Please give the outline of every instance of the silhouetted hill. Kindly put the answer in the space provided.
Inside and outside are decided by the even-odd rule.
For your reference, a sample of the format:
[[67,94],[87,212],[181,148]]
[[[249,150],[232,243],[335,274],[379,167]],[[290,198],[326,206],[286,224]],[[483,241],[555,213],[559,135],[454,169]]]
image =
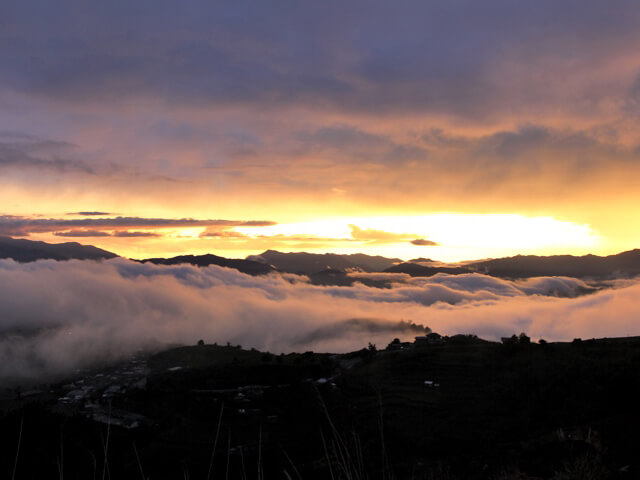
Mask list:
[[260,275],[267,274],[274,271],[274,268],[263,263],[249,260],[235,259],[230,259],[210,254],[196,256],[192,255],[185,255],[168,258],[153,258],[140,260],[141,264],[147,262],[164,265],[189,264],[202,267],[211,265],[215,265],[223,267],[233,268],[243,273],[251,275]]
[[340,270],[335,270],[330,268],[317,272],[306,275],[309,277],[311,283],[315,285],[334,286],[351,286],[355,283],[361,283],[368,286],[378,288],[391,288],[392,282],[390,279],[373,278],[368,278],[365,276],[352,276],[345,272]]
[[346,286],[350,286],[356,281],[347,275],[347,273],[341,270],[336,270],[329,268],[318,272],[307,274],[312,284],[319,285]]
[[328,254],[315,254],[303,252],[295,253],[286,253],[273,250],[267,250],[261,254],[247,257],[247,260],[259,261],[272,265],[280,271],[299,274],[310,274],[329,269],[346,271],[350,269],[360,269],[367,272],[379,272],[403,260],[395,258],[388,258],[380,256],[372,256],[364,254],[355,254],[345,255],[326,253]]
[[30,262],[42,259],[65,260],[75,259],[84,260],[96,260],[107,259],[117,257],[114,253],[89,245],[82,245],[75,242],[71,242],[56,244],[51,244],[40,241],[34,241],[23,239],[16,239],[9,237],[0,237],[0,258],[11,258],[19,262]]
[[429,258],[421,257],[417,258],[415,258],[408,261],[408,263],[427,263],[435,261]]
[[[91,478],[96,469],[110,472],[109,479],[153,478],[200,478],[303,478],[307,480],[334,478],[478,480],[518,479],[523,480],[619,480],[640,478],[640,417],[637,413],[640,396],[640,338],[575,340],[571,343],[499,343],[483,341],[472,335],[456,335],[428,345],[393,341],[387,349],[367,348],[340,355],[313,352],[278,354],[233,346],[204,344],[171,349],[149,357],[141,355],[123,364],[82,373],[59,384],[45,385],[30,391],[0,390],[0,449],[1,478],[30,479],[61,478],[61,455],[63,450],[65,478]],[[345,470],[359,473],[352,476],[334,474]],[[263,474],[248,476],[249,466]]]
[[387,273],[404,273],[413,276],[431,276],[438,273],[459,274],[471,273],[470,269],[459,267],[429,267],[414,263],[400,263],[402,264],[395,265],[384,270]]
[[501,277],[563,276],[580,277],[603,277],[615,275],[640,275],[640,250],[636,249],[618,254],[602,257],[593,255],[579,256],[564,255],[548,256],[524,256],[520,255],[512,257],[491,260],[469,264],[469,267],[480,273]]

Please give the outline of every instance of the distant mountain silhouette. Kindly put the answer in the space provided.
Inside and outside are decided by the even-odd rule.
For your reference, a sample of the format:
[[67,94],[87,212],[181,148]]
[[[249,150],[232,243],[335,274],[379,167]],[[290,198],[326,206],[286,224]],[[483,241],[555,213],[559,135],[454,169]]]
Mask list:
[[329,268],[318,272],[307,274],[312,284],[330,286],[351,286],[355,281],[354,279],[349,277],[346,272]]
[[269,265],[259,262],[249,260],[235,259],[230,259],[210,254],[196,256],[192,255],[185,255],[168,258],[153,258],[140,260],[141,264],[147,262],[164,265],[189,264],[202,267],[212,265],[237,269],[243,273],[251,275],[264,275],[276,270]]
[[117,257],[114,253],[89,245],[84,245],[74,242],[51,244],[44,242],[0,236],[0,258],[11,258],[19,262],[30,262],[42,259],[65,260],[75,259],[84,260],[96,260],[107,259]]
[[515,278],[520,277],[549,276],[594,277],[600,277],[626,275],[640,275],[640,250],[636,249],[618,254],[602,257],[593,255],[579,256],[564,255],[548,256],[517,256],[497,259],[468,264],[468,267],[480,273],[494,276]]
[[419,258],[415,258],[408,261],[408,263],[427,263],[434,262],[434,260],[428,258],[420,257]]
[[331,269],[330,268],[319,272],[306,275],[309,277],[311,283],[315,285],[332,286],[351,286],[357,282],[371,287],[380,288],[391,288],[393,282],[391,279],[377,278],[369,278],[365,276],[351,276],[344,271]]
[[396,258],[388,258],[380,256],[372,256],[364,254],[355,254],[345,255],[326,253],[328,254],[315,254],[303,252],[297,253],[285,253],[272,250],[267,250],[261,254],[247,257],[247,260],[252,260],[261,262],[272,265],[280,271],[284,272],[300,274],[311,274],[321,272],[328,269],[345,271],[351,269],[358,269],[368,272],[379,272],[397,263],[403,262]]
[[[168,258],[150,258],[139,261],[163,265],[188,264],[199,266],[215,265],[236,269],[249,275],[261,275],[276,271],[308,275],[312,283],[320,285],[351,285],[357,281],[371,286],[386,287],[388,282],[379,279],[351,278],[346,273],[352,270],[371,272],[404,273],[413,276],[430,276],[440,273],[454,274],[477,273],[506,278],[523,278],[540,276],[601,277],[640,275],[640,249],[603,257],[593,255],[577,256],[566,255],[544,256],[524,255],[468,263],[464,266],[437,266],[437,262],[424,258],[418,258],[404,263],[400,259],[360,254],[342,255],[338,254],[286,253],[271,250],[242,259],[230,259],[211,254],[203,255],[185,255]],[[11,258],[19,262],[29,262],[41,259],[66,260],[74,259],[85,260],[98,260],[118,257],[114,253],[92,246],[71,242],[52,244],[44,242],[0,236],[0,258]],[[433,262],[433,266],[423,265],[427,262]]]
[[471,273],[470,269],[459,267],[431,267],[422,265],[415,263],[400,263],[402,264],[395,265],[384,270],[387,273],[404,273],[413,276],[431,276],[438,273],[459,274]]

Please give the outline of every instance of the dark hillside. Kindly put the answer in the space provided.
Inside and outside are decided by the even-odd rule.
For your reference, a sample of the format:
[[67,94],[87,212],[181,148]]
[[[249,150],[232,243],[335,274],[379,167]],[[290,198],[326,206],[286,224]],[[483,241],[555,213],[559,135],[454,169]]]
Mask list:
[[[395,342],[397,350],[379,351],[374,346],[346,355],[305,353],[277,355],[231,346],[202,345],[171,350],[149,358],[146,384],[111,395],[64,406],[47,396],[6,405],[0,421],[0,449],[15,453],[21,419],[25,425],[16,478],[54,478],[63,443],[65,478],[91,478],[95,462],[102,473],[107,425],[86,419],[86,411],[105,411],[113,418],[137,419],[134,427],[110,426],[108,469],[112,479],[140,478],[140,463],[150,478],[206,478],[219,425],[212,478],[306,478],[373,478],[470,479],[560,479],[575,478],[612,479],[638,478],[640,441],[636,433],[640,427],[640,338],[575,341],[571,343],[530,344],[526,338],[506,345],[483,341],[469,335],[440,339],[434,334],[436,343],[419,347]],[[0,474],[9,479],[14,463],[13,453],[0,458]]]

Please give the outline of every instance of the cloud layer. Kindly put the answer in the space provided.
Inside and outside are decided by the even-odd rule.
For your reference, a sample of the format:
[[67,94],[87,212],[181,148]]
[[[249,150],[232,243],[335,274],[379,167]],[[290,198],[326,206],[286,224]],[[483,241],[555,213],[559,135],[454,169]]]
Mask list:
[[[127,232],[127,228],[169,228],[192,227],[209,227],[228,228],[237,226],[252,227],[275,225],[275,222],[254,220],[242,221],[215,219],[201,219],[185,218],[179,219],[159,218],[123,217],[66,219],[43,218],[33,218],[20,216],[0,215],[0,235],[27,236],[32,233],[55,232],[55,236],[84,237],[111,236],[111,234],[103,230],[125,230],[114,233],[114,236],[140,236],[141,232]],[[74,230],[62,231],[57,231],[70,228]],[[75,229],[77,227],[84,228],[79,230]],[[143,236],[155,236],[152,234]]]
[[171,343],[193,344],[201,338],[208,342],[226,342],[278,352],[307,350],[344,351],[361,348],[370,341],[383,346],[394,337],[409,338],[416,333],[405,322],[412,321],[444,334],[473,333],[492,339],[525,331],[535,338],[543,337],[548,340],[569,340],[577,336],[586,337],[640,334],[636,321],[640,307],[635,299],[640,292],[640,283],[631,280],[621,288],[600,291],[576,298],[578,292],[590,290],[581,280],[567,278],[535,278],[520,282],[511,282],[480,275],[438,276],[423,279],[397,278],[402,281],[390,289],[377,289],[358,284],[352,287],[323,287],[310,285],[295,275],[252,277],[221,267],[159,266],[116,259],[101,263],[40,261],[21,265],[10,260],[0,260],[0,302],[4,306],[0,322],[0,380],[4,382],[21,378],[44,379],[51,375],[65,374],[99,361],[120,359],[142,348],[158,348]]
[[[443,111],[467,116],[490,115],[491,111],[537,105],[540,109],[561,101],[577,111],[603,87],[618,86],[605,74],[579,79],[566,73],[590,72],[611,64],[620,56],[635,54],[633,39],[637,40],[638,7],[631,2],[618,2],[615,7],[572,1],[560,3],[546,0],[530,5],[494,0],[479,5],[474,1],[446,2],[406,0],[392,4],[383,1],[325,2],[323,8],[288,1],[276,6],[243,1],[218,4],[196,1],[188,8],[178,8],[172,2],[138,4],[116,1],[96,9],[74,1],[73,14],[44,2],[19,2],[2,7],[2,54],[8,60],[3,79],[3,87],[53,100],[71,102],[121,102],[142,97],[159,97],[177,104],[280,106],[284,104],[355,111]],[[632,100],[636,90],[630,81],[625,89]],[[512,88],[512,79],[530,88]],[[562,95],[571,87],[578,88],[570,97]],[[182,128],[182,136],[194,135],[188,128]],[[341,142],[330,130],[327,134]]]

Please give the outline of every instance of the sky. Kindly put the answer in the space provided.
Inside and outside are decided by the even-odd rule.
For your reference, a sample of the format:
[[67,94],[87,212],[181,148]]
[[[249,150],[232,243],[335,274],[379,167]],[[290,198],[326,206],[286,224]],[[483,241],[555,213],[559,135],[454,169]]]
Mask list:
[[405,259],[421,257],[452,261],[530,253],[613,254],[640,245],[637,206],[640,202],[640,5],[636,2],[535,1],[322,1],[118,1],[103,2],[7,0],[0,3],[0,234],[53,242],[72,241],[93,244],[131,258],[210,252],[234,258],[269,250],[384,254]]

